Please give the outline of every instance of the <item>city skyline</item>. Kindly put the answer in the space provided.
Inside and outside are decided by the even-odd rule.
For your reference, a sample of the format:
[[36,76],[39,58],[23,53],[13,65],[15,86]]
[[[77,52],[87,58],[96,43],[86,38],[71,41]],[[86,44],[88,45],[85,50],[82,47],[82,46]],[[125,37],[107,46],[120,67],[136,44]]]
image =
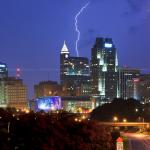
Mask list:
[[[40,1],[31,1],[33,2],[25,1],[14,1],[12,2],[8,0],[9,3],[5,2],[1,2],[1,9],[0,18],[2,23],[0,26],[0,31],[1,33],[0,38],[1,42],[0,47],[2,54],[0,61],[7,63],[10,74],[15,75],[17,67],[20,67],[22,71],[21,77],[28,86],[33,88],[33,84],[37,83],[42,80],[59,80],[59,54],[63,44],[64,39],[65,40],[72,55],[76,57],[75,46],[76,34],[74,24],[74,16],[87,1],[60,1],[50,2],[46,1],[41,4]],[[80,56],[82,56],[90,58],[92,46],[96,37],[109,37],[113,39],[117,49],[118,49],[119,65],[124,65],[141,68],[145,72],[149,72],[149,54],[148,50],[150,46],[148,41],[149,37],[148,29],[149,23],[148,17],[149,15],[148,7],[150,4],[146,1],[142,2],[138,1],[130,0],[129,3],[124,0],[120,4],[118,0],[114,2],[113,0],[101,1],[90,1],[90,5],[88,7],[79,18],[79,22],[78,22],[81,33],[81,39],[79,43],[79,50]],[[97,20],[97,15],[99,15]]]
[[150,32],[149,28],[150,24],[150,0],[42,0],[2,0],[0,3],[0,48],[1,55],[0,60],[0,138],[1,150],[25,149],[54,150],[65,150],[69,149],[74,150],[93,150],[97,149],[102,150],[150,150],[150,62],[149,58],[150,54]]

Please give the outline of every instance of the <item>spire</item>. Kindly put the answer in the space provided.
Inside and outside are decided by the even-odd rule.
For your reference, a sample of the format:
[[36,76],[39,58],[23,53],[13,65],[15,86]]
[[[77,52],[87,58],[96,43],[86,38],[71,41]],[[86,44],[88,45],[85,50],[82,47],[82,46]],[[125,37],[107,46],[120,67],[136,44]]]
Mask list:
[[66,45],[66,42],[64,40],[64,44],[61,50],[61,54],[69,54],[69,51]]

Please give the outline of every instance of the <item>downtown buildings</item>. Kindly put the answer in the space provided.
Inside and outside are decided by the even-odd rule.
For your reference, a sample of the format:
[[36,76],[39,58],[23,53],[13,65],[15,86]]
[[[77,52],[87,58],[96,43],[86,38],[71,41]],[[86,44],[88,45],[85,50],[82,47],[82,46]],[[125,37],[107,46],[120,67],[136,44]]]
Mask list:
[[[78,112],[80,110],[92,109],[96,107],[105,103],[109,103],[115,98],[124,98],[122,99],[134,98],[140,100],[144,103],[150,102],[150,97],[149,93],[150,81],[149,75],[141,75],[139,69],[126,67],[119,67],[118,63],[117,52],[115,45],[111,38],[97,38],[91,50],[91,57],[90,61],[85,57],[73,57],[70,53],[65,42],[60,52],[60,84],[54,81],[42,81],[34,86],[34,97],[37,98],[42,97],[61,96],[62,100],[62,106],[65,110],[70,111]],[[21,79],[17,78],[8,77],[8,71],[6,63],[0,63],[0,107],[14,107],[24,109],[22,108],[27,107],[27,88]]]
[[110,38],[97,38],[91,50],[91,56],[90,65],[87,58],[81,57],[71,57],[68,49],[65,43],[64,44],[60,54],[60,82],[62,86],[62,90],[65,96],[90,96],[91,100],[95,100],[95,106],[98,106],[107,103],[111,102],[114,98],[122,98],[124,99],[133,98],[138,100],[143,99],[147,99],[147,92],[141,92],[143,91],[148,91],[143,89],[146,85],[149,90],[149,82],[147,78],[141,77],[141,73],[139,69],[135,68],[124,67],[120,67],[118,64],[117,51],[112,39]]
[[7,107],[13,107],[18,109],[22,109],[23,110],[28,108],[27,87],[27,86],[23,84],[23,80],[15,77],[9,77],[8,74],[8,69],[6,64],[2,63],[0,63],[0,107],[6,108]]

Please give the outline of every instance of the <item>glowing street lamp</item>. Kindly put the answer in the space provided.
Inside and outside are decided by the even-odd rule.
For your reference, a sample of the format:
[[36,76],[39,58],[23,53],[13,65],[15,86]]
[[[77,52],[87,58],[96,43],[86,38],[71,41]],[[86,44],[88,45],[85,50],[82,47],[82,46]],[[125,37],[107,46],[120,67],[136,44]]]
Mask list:
[[82,118],[83,120],[87,118],[83,115]]
[[76,123],[78,120],[78,118],[75,118]]
[[127,121],[127,119],[123,119],[123,122],[126,123]]
[[[115,123],[116,124],[118,120],[118,117],[116,116],[114,116],[113,119],[114,125]],[[114,130],[116,130],[117,127],[115,127],[115,124],[114,127],[113,126]]]
[[118,117],[114,116],[116,117],[113,117],[113,121],[116,121],[114,122],[118,121]]

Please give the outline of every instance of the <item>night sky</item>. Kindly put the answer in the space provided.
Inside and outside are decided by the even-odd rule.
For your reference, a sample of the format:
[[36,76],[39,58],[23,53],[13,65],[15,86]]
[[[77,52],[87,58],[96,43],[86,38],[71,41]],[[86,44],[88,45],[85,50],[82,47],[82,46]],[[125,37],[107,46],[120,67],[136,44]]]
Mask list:
[[79,44],[79,52],[80,56],[90,57],[91,53],[91,47],[93,46],[96,37],[111,37],[113,40],[118,52],[119,64],[123,66],[137,67],[142,69],[145,73],[150,73],[150,62],[149,58],[150,54],[150,0],[93,0],[89,1],[85,0],[1,0],[0,3],[0,61],[8,64],[9,74],[14,76],[16,67],[20,67],[22,71],[21,76],[24,80],[24,83],[30,87],[30,97],[33,91],[32,87],[34,83],[37,83],[42,80],[55,80],[59,81],[59,54],[65,40],[72,55],[76,56],[75,45],[77,34],[75,31],[74,20],[75,15],[87,2],[91,2],[80,16],[79,15],[78,22],[79,28],[81,32],[81,38]]

